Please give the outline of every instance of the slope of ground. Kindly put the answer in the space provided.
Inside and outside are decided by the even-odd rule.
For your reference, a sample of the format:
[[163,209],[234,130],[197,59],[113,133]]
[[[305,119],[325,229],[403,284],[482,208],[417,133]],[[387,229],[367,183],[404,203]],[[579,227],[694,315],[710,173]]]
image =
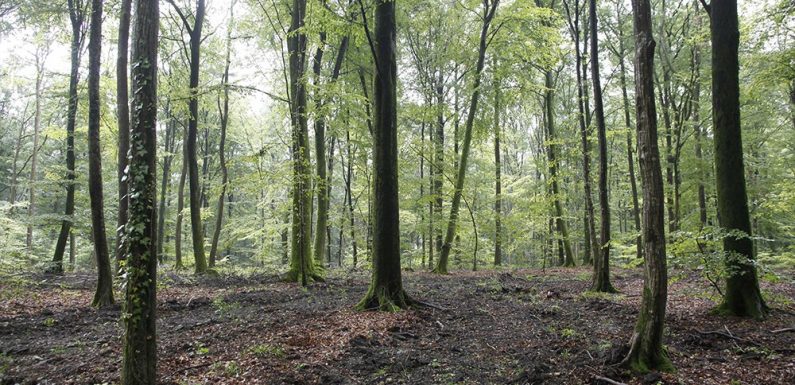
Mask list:
[[[693,275],[671,283],[665,341],[677,373],[632,377],[612,365],[623,356],[638,312],[642,279],[640,270],[615,270],[613,281],[621,295],[583,294],[590,284],[588,269],[571,269],[459,272],[446,276],[410,272],[405,274],[406,291],[429,306],[399,313],[356,312],[351,309],[364,293],[369,278],[362,272],[344,274],[304,289],[271,276],[194,279],[169,273],[160,280],[158,329],[160,382],[168,384],[599,384],[599,376],[626,383],[707,384],[794,384],[795,376],[795,281],[791,273],[775,284],[765,283],[763,288],[774,311],[762,322],[710,315],[710,288]],[[90,276],[28,277],[0,282],[0,384],[86,384],[119,382],[120,348],[120,309],[98,311],[88,307],[92,293]]]

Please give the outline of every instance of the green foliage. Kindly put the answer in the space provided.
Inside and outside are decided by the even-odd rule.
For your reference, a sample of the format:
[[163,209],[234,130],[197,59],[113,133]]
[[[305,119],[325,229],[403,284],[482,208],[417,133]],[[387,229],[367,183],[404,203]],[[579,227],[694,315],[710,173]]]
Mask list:
[[248,350],[249,354],[262,358],[272,357],[277,358],[283,358],[287,355],[284,350],[281,346],[265,343],[259,344],[249,347]]

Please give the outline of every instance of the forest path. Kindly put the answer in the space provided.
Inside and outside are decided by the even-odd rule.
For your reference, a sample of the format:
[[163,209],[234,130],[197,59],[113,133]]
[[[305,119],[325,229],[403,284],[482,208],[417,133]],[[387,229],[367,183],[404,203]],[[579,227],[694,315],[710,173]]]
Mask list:
[[[422,272],[405,272],[405,287],[412,296],[432,306],[398,313],[356,312],[351,309],[364,294],[369,280],[365,273],[333,273],[329,281],[306,288],[280,282],[275,276],[227,277],[196,279],[167,273],[160,279],[158,328],[159,372],[162,384],[394,384],[564,384],[597,383],[594,376],[603,376],[629,383],[653,383],[661,379],[657,374],[634,379],[608,365],[621,359],[637,315],[642,279],[641,270],[614,270],[613,282],[621,295],[583,294],[590,284],[589,268],[563,269],[462,272],[443,277]],[[119,308],[99,311],[89,308],[93,282],[85,274],[62,277],[28,277],[0,282],[0,384],[78,384],[118,382],[121,325]],[[769,301],[777,309],[763,322],[713,316],[707,313],[713,305],[708,286],[693,275],[672,273],[666,343],[678,373],[661,377],[665,383],[712,384],[738,383],[795,384],[795,332],[771,332],[795,326],[795,278],[791,273],[774,284],[763,284]]]

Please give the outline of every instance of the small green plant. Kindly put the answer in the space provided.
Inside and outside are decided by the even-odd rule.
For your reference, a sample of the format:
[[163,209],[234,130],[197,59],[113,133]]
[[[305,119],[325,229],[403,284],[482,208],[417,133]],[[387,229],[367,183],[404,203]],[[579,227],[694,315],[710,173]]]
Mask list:
[[229,361],[224,364],[224,373],[228,376],[232,377],[237,376],[240,374],[241,370],[240,366],[234,361]]
[[279,346],[270,344],[258,344],[248,349],[249,353],[260,358],[267,357],[284,358],[286,354],[283,348]]
[[8,355],[4,353],[0,352],[0,377],[2,377],[8,369],[13,361],[11,357]]
[[217,297],[212,301],[212,305],[215,309],[215,312],[220,315],[225,315],[231,312],[240,308],[240,304],[236,302],[227,302],[221,297]]
[[210,351],[208,347],[201,343],[196,343],[194,353],[197,355],[208,355]]
[[563,328],[560,333],[562,337],[568,338],[576,336],[577,332],[573,329],[567,328]]
[[56,320],[50,316],[43,321],[44,326],[51,327],[55,325],[56,324]]

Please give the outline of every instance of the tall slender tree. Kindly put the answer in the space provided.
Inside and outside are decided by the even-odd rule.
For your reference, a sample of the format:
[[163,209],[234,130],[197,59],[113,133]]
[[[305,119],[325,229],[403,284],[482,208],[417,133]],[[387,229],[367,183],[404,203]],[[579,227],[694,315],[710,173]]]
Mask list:
[[92,235],[98,273],[97,288],[91,305],[99,307],[109,306],[114,303],[113,294],[111,265],[107,240],[104,213],[104,202],[101,158],[100,135],[100,74],[101,57],[103,0],[92,0],[89,42],[88,100],[89,104],[88,135],[88,150],[89,166],[88,187],[91,209]]
[[723,239],[726,267],[729,273],[723,302],[718,309],[734,315],[761,318],[766,314],[767,308],[760,291],[756,269],[745,177],[740,112],[739,65],[739,26],[736,0],[713,0],[710,4],[712,56],[712,95],[716,184],[719,221],[722,228],[729,233]]
[[[496,72],[494,78],[494,145],[495,167],[495,202],[494,206],[495,224],[495,238],[494,261],[494,266],[500,266],[502,262],[502,227],[501,223],[502,209],[502,191],[501,170],[502,166],[501,159],[501,150],[500,146],[501,136],[500,116],[501,110],[501,82]],[[476,269],[476,260],[473,263],[473,270]],[[497,67],[495,62],[495,71]]]
[[65,217],[61,224],[61,228],[55,248],[51,270],[60,274],[63,270],[63,258],[67,242],[71,234],[75,202],[75,158],[74,143],[77,108],[77,87],[79,79],[79,73],[81,50],[83,42],[83,30],[85,10],[83,0],[68,0],[69,15],[72,31],[71,48],[71,64],[68,95],[68,103],[66,121],[66,173],[65,177],[66,183]]
[[115,257],[117,262],[121,261],[124,255],[123,241],[127,219],[128,201],[128,183],[125,173],[128,163],[128,159],[130,127],[128,83],[128,54],[131,11],[131,0],[121,0],[120,10],[116,70],[117,102],[118,144],[117,178],[118,186],[118,201],[119,205],[116,229],[116,248]]
[[478,55],[474,76],[472,93],[465,127],[462,151],[455,181],[454,192],[446,234],[436,266],[433,271],[439,274],[447,274],[449,257],[457,229],[457,224],[460,206],[462,198],[469,156],[471,148],[472,134],[475,116],[477,111],[480,94],[481,78],[485,63],[485,58],[490,36],[490,27],[496,13],[500,0],[482,0],[482,22],[479,42]]
[[645,277],[640,311],[630,343],[630,350],[621,364],[638,372],[646,372],[650,370],[673,370],[672,365],[663,346],[664,323],[667,300],[667,265],[666,261],[664,193],[657,133],[657,116],[654,92],[654,55],[655,43],[652,32],[651,4],[649,0],[632,0],[635,43],[635,89],[638,154],[643,194],[643,239],[645,263],[644,267]]
[[[400,246],[398,176],[397,113],[397,80],[395,0],[376,0],[374,37],[370,39],[375,67],[374,93],[373,160],[374,225],[373,232],[373,264],[372,279],[367,294],[356,306],[360,309],[377,309],[391,311],[411,306],[414,302],[405,292],[402,285]],[[359,4],[364,14],[362,0],[359,0]],[[367,26],[366,16],[363,21]]]
[[224,209],[228,180],[228,172],[226,160],[226,141],[229,116],[229,75],[231,60],[232,30],[234,26],[234,9],[236,2],[234,0],[230,3],[229,12],[230,17],[227,28],[225,64],[224,71],[222,78],[222,91],[217,101],[220,118],[220,129],[221,127],[219,146],[219,164],[221,171],[221,189],[218,199],[216,209],[215,225],[211,245],[209,260],[209,267],[215,266],[218,250],[218,245],[223,222]]
[[596,0],[589,0],[590,30],[590,40],[592,56],[591,61],[591,72],[593,85],[595,118],[596,119],[599,153],[599,195],[601,219],[600,224],[600,241],[599,248],[594,251],[594,272],[591,290],[599,292],[616,292],[610,281],[609,269],[610,245],[610,213],[608,189],[608,161],[606,131],[602,90],[599,65],[598,33],[596,6]]
[[190,60],[189,91],[190,95],[188,103],[189,111],[187,135],[185,145],[185,157],[183,161],[187,162],[188,172],[189,199],[191,226],[191,231],[196,274],[205,274],[208,268],[204,245],[204,235],[201,211],[202,204],[196,147],[198,132],[198,112],[200,61],[200,50],[203,39],[202,34],[206,7],[205,0],[197,0],[193,23],[190,22],[173,0],[168,0],[179,16],[190,37]]
[[157,235],[156,218],[156,167],[157,63],[159,19],[158,0],[134,0],[135,18],[133,30],[131,57],[132,92],[134,108],[132,112],[129,183],[130,194],[129,211],[129,221],[127,226],[126,289],[123,322],[124,320],[123,354],[121,376],[121,385],[151,385],[157,383],[156,358],[157,353],[156,312],[157,263],[156,252]]

